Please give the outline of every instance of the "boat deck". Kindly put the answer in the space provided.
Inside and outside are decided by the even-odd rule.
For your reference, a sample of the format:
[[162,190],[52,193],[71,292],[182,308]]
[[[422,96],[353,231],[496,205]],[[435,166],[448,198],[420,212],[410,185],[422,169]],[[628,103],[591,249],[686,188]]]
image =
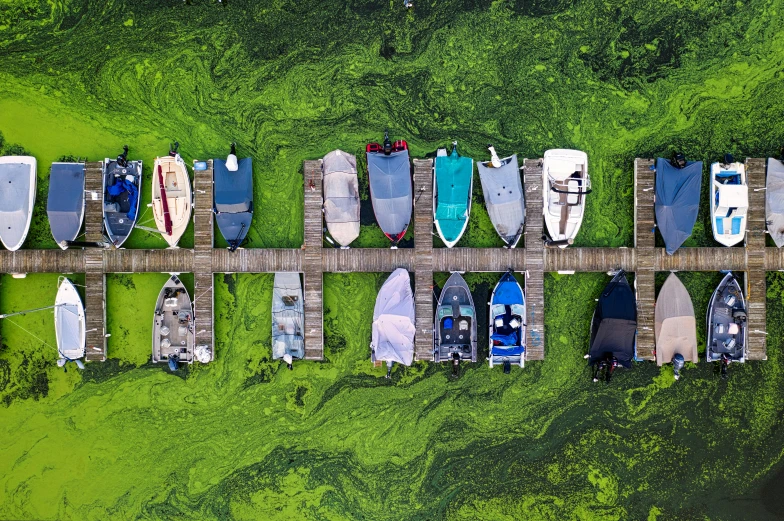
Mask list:
[[[716,271],[726,269],[745,272],[749,327],[749,360],[766,359],[765,316],[765,271],[784,270],[784,250],[765,246],[764,186],[765,182],[765,159],[746,160],[750,202],[746,248],[680,248],[672,257],[654,245],[653,160],[635,159],[635,248],[569,247],[565,249],[543,247],[541,159],[525,160],[524,173],[527,212],[524,245],[515,249],[433,248],[432,191],[432,159],[414,160],[414,248],[338,249],[322,246],[323,219],[321,209],[321,161],[304,162],[305,244],[301,249],[241,249],[235,252],[213,248],[212,167],[195,173],[195,244],[194,249],[116,250],[0,250],[0,273],[86,273],[87,360],[105,360],[105,274],[124,272],[195,273],[195,306],[197,345],[214,345],[213,320],[214,273],[295,271],[304,273],[306,359],[323,359],[323,272],[391,272],[400,266],[414,272],[417,321],[416,359],[433,360],[433,272],[503,272],[509,269],[526,274],[528,361],[545,358],[543,273],[547,272],[602,272],[622,268],[636,275],[639,323],[638,357],[653,360],[654,275],[656,271]],[[101,241],[101,163],[87,163],[85,241]]]

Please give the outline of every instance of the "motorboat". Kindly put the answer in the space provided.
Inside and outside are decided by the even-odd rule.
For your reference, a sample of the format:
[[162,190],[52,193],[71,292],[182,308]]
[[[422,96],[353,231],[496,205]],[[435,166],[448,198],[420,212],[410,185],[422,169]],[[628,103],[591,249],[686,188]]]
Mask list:
[[76,240],[82,228],[82,222],[84,218],[84,188],[85,170],[84,163],[52,163],[52,169],[49,175],[49,194],[46,201],[46,214],[49,219],[49,227],[52,231],[52,236],[59,247],[64,250],[68,248],[68,243]]
[[190,181],[186,165],[177,152],[178,142],[167,156],[156,158],[153,166],[152,185],[152,207],[153,215],[157,228],[170,247],[176,247],[190,221],[192,210],[192,194]]
[[489,355],[488,359],[490,368],[501,363],[504,373],[510,373],[512,363],[524,368],[526,349],[526,304],[523,290],[512,271],[507,271],[501,278],[492,293],[490,302],[489,325]]
[[709,301],[707,316],[707,338],[706,361],[711,362],[721,361],[721,374],[726,377],[728,365],[732,362],[745,362],[747,350],[748,334],[747,311],[746,304],[741,287],[736,278],[729,272],[724,277]]
[[681,370],[686,362],[698,362],[696,322],[692,301],[686,288],[675,273],[671,273],[666,280],[659,293],[655,306],[655,359],[658,367],[668,363],[673,363],[675,379],[679,379]]
[[176,371],[181,363],[190,364],[194,361],[194,347],[195,341],[193,308],[191,300],[185,287],[176,275],[170,275],[159,294],[154,313],[152,341],[152,363],[167,362],[171,371]]
[[525,219],[525,203],[520,171],[517,156],[513,155],[500,159],[491,144],[488,148],[491,154],[491,160],[486,162],[478,162],[477,166],[485,202],[489,217],[496,231],[508,248],[514,248],[522,237]]
[[727,156],[724,163],[715,163],[711,164],[710,212],[714,239],[725,246],[733,246],[743,240],[746,232],[748,201],[748,189],[744,163],[734,162],[731,156]]
[[130,235],[137,222],[141,195],[143,163],[141,160],[127,160],[128,147],[124,146],[123,152],[114,160],[106,158],[103,165],[103,218],[104,228],[110,242],[117,248],[121,247]]
[[23,244],[29,231],[33,213],[37,187],[37,160],[31,156],[1,156],[0,163],[0,208],[0,241],[7,250],[14,251],[20,248]]
[[214,191],[214,211],[218,228],[229,245],[229,251],[235,251],[241,245],[249,231],[254,211],[253,194],[252,158],[248,157],[238,160],[236,153],[236,145],[232,143],[230,152],[226,160],[220,159],[213,159]]
[[83,303],[77,289],[69,279],[61,276],[55,301],[54,316],[56,340],[59,357],[58,365],[63,365],[69,361],[75,361],[80,368],[84,368],[81,361],[85,354],[86,337],[85,314]]
[[593,368],[593,382],[601,380],[609,382],[618,367],[631,368],[632,362],[636,357],[636,344],[637,312],[635,295],[627,280],[625,270],[620,270],[613,277],[600,296],[592,318],[589,353],[586,357]]
[[776,246],[780,248],[784,245],[784,163],[781,159],[773,158],[768,158],[767,163],[766,194],[766,222],[768,231]]
[[411,174],[411,169],[407,144],[404,140],[398,140],[392,143],[386,131],[383,144],[371,143],[366,146],[366,153],[371,200],[376,219],[382,231],[392,243],[395,248],[405,235],[410,224],[413,207],[413,192]]
[[293,359],[304,359],[304,305],[302,287],[299,273],[293,272],[279,272],[274,275],[272,309],[272,356],[274,360],[282,359],[291,370],[293,367]]
[[372,362],[387,362],[387,372],[386,377],[390,378],[393,365],[397,363],[407,366],[412,364],[414,353],[414,340],[416,331],[414,298],[410,282],[409,272],[403,268],[397,268],[388,278],[382,286],[377,297],[374,309],[370,347]]
[[581,226],[584,216],[586,197],[591,191],[591,184],[588,172],[588,159],[586,153],[579,150],[559,149],[545,151],[542,165],[544,194],[543,195],[543,209],[545,224],[552,244],[564,248],[573,242]]
[[322,163],[322,177],[324,202],[323,206],[324,218],[329,236],[343,248],[347,248],[360,234],[360,203],[358,179],[356,163],[356,157],[341,150],[334,150],[324,157]]
[[452,144],[452,151],[448,156],[445,148],[438,149],[434,164],[433,199],[434,223],[439,236],[448,248],[453,247],[460,239],[467,228],[471,207],[471,197],[473,185],[473,159],[462,156],[457,153],[457,141]]
[[462,361],[477,362],[477,330],[476,311],[470,290],[460,273],[454,272],[450,276],[443,287],[436,307],[434,330],[434,362],[451,362],[455,367]]
[[664,239],[666,252],[671,255],[690,237],[698,215],[702,175],[702,161],[686,161],[682,154],[678,154],[671,160],[660,158],[656,159],[655,190],[655,207],[656,225]]

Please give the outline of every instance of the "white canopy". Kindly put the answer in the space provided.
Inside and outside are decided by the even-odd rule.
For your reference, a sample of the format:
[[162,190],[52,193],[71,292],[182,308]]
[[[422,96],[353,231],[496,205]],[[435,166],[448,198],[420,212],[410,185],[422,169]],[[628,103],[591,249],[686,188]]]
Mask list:
[[413,360],[414,347],[413,343],[416,330],[415,322],[414,301],[408,272],[402,268],[397,268],[383,285],[376,300],[372,329],[371,348],[375,351],[375,360],[396,362],[409,366]]

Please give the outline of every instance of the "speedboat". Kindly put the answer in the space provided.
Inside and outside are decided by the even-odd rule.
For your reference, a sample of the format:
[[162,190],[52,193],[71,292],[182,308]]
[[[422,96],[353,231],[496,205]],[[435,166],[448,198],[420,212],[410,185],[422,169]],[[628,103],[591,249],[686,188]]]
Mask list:
[[525,218],[525,202],[517,156],[513,155],[500,159],[492,145],[488,146],[491,155],[491,161],[477,163],[480,180],[489,217],[497,233],[508,247],[514,248],[522,237]]
[[504,373],[510,373],[512,363],[524,368],[525,358],[526,326],[525,322],[526,312],[526,305],[523,290],[511,271],[507,271],[502,277],[492,292],[490,304],[489,327],[489,365],[491,369],[498,364],[502,364]]
[[711,178],[710,201],[711,220],[714,238],[720,243],[726,246],[732,246],[744,239],[746,230],[748,204],[748,189],[744,163],[734,162],[729,154],[723,163],[716,162],[711,165]]
[[274,275],[272,310],[272,356],[274,360],[283,359],[289,368],[293,368],[293,359],[304,359],[304,306],[301,281],[299,273],[289,272],[279,272]]
[[83,304],[77,289],[69,279],[61,276],[55,302],[54,316],[56,340],[59,357],[58,365],[63,365],[69,361],[74,361],[79,368],[84,368],[81,360],[85,355],[86,330],[85,325],[85,314]]
[[636,356],[636,339],[637,315],[635,295],[629,284],[624,270],[620,270],[603,290],[600,296],[592,318],[589,353],[586,357],[593,368],[593,381],[597,383],[600,379],[609,382],[615,370],[619,367],[631,368],[631,362]]
[[721,375],[726,376],[729,362],[745,362],[748,336],[746,303],[740,285],[731,272],[727,273],[713,294],[709,302],[707,316],[707,341],[706,360],[710,362],[721,361]]
[[232,143],[230,153],[226,160],[218,159],[213,159],[214,185],[214,211],[219,230],[228,243],[230,251],[235,251],[242,243],[249,231],[254,209],[253,198],[252,158],[248,157],[237,161],[235,144]]
[[57,162],[52,164],[50,176],[47,204],[47,214],[52,234],[59,247],[67,250],[69,241],[75,241],[81,229],[84,215],[85,203],[84,193],[85,187],[85,163],[63,163]]
[[386,378],[390,378],[393,365],[397,362],[409,367],[413,361],[414,349],[414,338],[416,332],[414,298],[410,283],[409,273],[403,268],[397,268],[383,284],[376,299],[373,316],[371,343],[371,362],[386,362],[387,366]]
[[155,310],[153,326],[152,363],[167,362],[171,371],[176,371],[181,363],[192,364],[194,357],[194,345],[195,341],[193,308],[187,290],[176,275],[171,275],[164,285],[158,297]]
[[142,174],[143,161],[131,161],[127,160],[128,147],[124,146],[123,152],[114,161],[106,157],[103,167],[103,217],[104,227],[111,243],[118,248],[125,242],[131,233],[138,219],[138,213],[141,196]]
[[434,362],[450,362],[456,367],[461,360],[477,362],[477,334],[476,311],[470,290],[460,273],[453,272],[442,289],[438,302],[435,316],[434,333],[435,346],[434,351]]
[[154,220],[158,229],[170,247],[175,247],[185,231],[190,220],[192,209],[192,192],[188,172],[185,164],[177,152],[178,142],[174,147],[168,156],[156,158],[153,166],[152,193],[152,207]]
[[340,150],[336,150],[327,154],[322,160],[323,189],[324,205],[323,203],[324,219],[330,236],[343,248],[347,248],[360,235],[360,202],[356,161],[356,157]]
[[702,175],[702,162],[687,162],[682,154],[678,154],[671,160],[658,158],[656,162],[655,189],[655,208],[656,224],[664,240],[667,254],[672,255],[684,242],[691,234],[698,215]]
[[440,237],[448,248],[453,247],[460,239],[467,228],[471,207],[471,198],[473,183],[473,159],[460,156],[457,151],[457,141],[452,144],[452,152],[448,156],[445,148],[438,149],[434,165],[433,206],[435,227]]
[[7,250],[14,251],[20,248],[25,241],[31,223],[36,195],[37,181],[37,162],[35,158],[30,156],[2,156],[0,160],[0,205],[0,241]]
[[776,246],[780,248],[784,243],[784,164],[781,159],[772,158],[768,158],[767,163],[766,196],[766,222],[768,231]]
[[680,379],[680,371],[686,362],[698,362],[696,323],[694,309],[687,289],[675,274],[671,272],[661,289],[655,305],[655,358],[658,366],[668,363],[673,363],[675,379]]
[[394,248],[403,239],[410,224],[413,206],[413,193],[409,155],[406,141],[398,140],[392,143],[386,131],[383,144],[371,143],[366,146],[366,152],[371,199],[376,219],[383,233],[391,240]]
[[572,243],[578,232],[583,220],[586,200],[585,196],[591,193],[591,185],[588,173],[588,159],[586,153],[579,150],[559,149],[545,151],[542,167],[543,173],[543,186],[546,191],[543,197],[543,209],[545,224],[553,245],[565,248]]

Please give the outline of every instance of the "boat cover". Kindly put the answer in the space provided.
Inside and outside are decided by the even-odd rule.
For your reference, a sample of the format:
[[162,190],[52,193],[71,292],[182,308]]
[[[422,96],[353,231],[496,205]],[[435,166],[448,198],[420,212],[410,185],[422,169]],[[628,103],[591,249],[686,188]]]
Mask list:
[[517,155],[502,159],[502,167],[493,169],[489,162],[485,163],[478,163],[478,171],[489,216],[498,234],[508,243],[514,241],[524,222],[525,207]]
[[695,314],[691,299],[686,288],[674,273],[671,273],[666,280],[659,294],[655,307],[655,339],[656,347],[655,352],[656,362],[658,366],[671,362],[675,354],[681,354],[685,361],[697,362],[698,358]]
[[47,213],[53,237],[58,244],[62,241],[73,241],[79,234],[81,228],[84,210],[85,167],[83,163],[53,163],[51,170],[47,203]]
[[252,158],[248,157],[238,160],[238,168],[235,172],[227,170],[225,159],[213,159],[214,177],[214,200],[217,224],[221,233],[228,242],[240,244],[248,232],[252,219],[253,197]]
[[125,192],[128,192],[128,204],[131,206],[126,215],[131,221],[135,221],[136,217],[138,193],[138,189],[135,184],[125,179],[117,179],[114,184],[106,188],[108,194],[114,197],[118,196]]
[[374,212],[377,222],[384,233],[395,238],[406,230],[410,222],[413,205],[412,188],[408,149],[393,153],[388,156],[380,152],[367,152],[369,181]]
[[520,285],[511,273],[505,273],[496,287],[492,296],[490,320],[496,320],[499,316],[503,320],[504,330],[512,331],[505,334],[499,333],[493,333],[490,338],[493,342],[491,349],[491,355],[498,356],[506,356],[519,355],[525,352],[524,341],[521,335],[524,331],[523,324],[513,329],[509,324],[508,318],[518,315],[525,321],[524,298]]
[[79,306],[74,304],[64,304],[57,307],[58,319],[58,334],[59,346],[61,353],[69,358],[75,353],[82,353],[76,356],[78,357],[82,356],[83,346],[81,344],[82,333],[81,332],[81,321],[79,315]]
[[449,242],[453,242],[459,238],[463,230],[468,217],[473,171],[473,159],[459,155],[455,146],[450,155],[437,156],[435,160],[435,167],[437,194],[435,216],[444,239]]
[[273,292],[272,315],[273,326],[272,337],[272,359],[281,359],[285,354],[289,354],[292,358],[304,359],[304,305],[299,273],[275,273]]
[[701,161],[687,162],[686,166],[680,169],[673,166],[668,159],[658,158],[656,162],[655,195],[655,212],[657,225],[666,245],[666,252],[671,255],[676,251],[691,234],[698,215],[703,166]]
[[634,294],[627,280],[625,272],[621,269],[605,288],[601,294],[594,313],[590,342],[589,357],[589,366],[599,362],[608,355],[615,357],[621,366],[629,368],[635,355],[635,339],[637,323],[636,302]]
[[769,158],[767,164],[766,199],[766,218],[768,230],[777,247],[784,245],[784,164],[781,160],[773,158]]
[[413,293],[411,289],[409,273],[403,268],[399,268],[394,271],[383,285],[378,295],[374,310],[371,345],[375,352],[375,359],[381,361],[391,361],[400,363],[408,366],[412,364],[414,349],[414,336],[416,331]]
[[330,233],[335,240],[343,246],[347,246],[358,237],[360,228],[360,203],[356,163],[356,156],[336,149],[325,156],[322,163],[323,173],[324,215]]
[[5,245],[13,246],[19,243],[28,231],[31,214],[30,202],[31,178],[31,165],[24,163],[0,163],[0,185],[2,189],[0,193],[0,221],[2,225],[0,232]]

